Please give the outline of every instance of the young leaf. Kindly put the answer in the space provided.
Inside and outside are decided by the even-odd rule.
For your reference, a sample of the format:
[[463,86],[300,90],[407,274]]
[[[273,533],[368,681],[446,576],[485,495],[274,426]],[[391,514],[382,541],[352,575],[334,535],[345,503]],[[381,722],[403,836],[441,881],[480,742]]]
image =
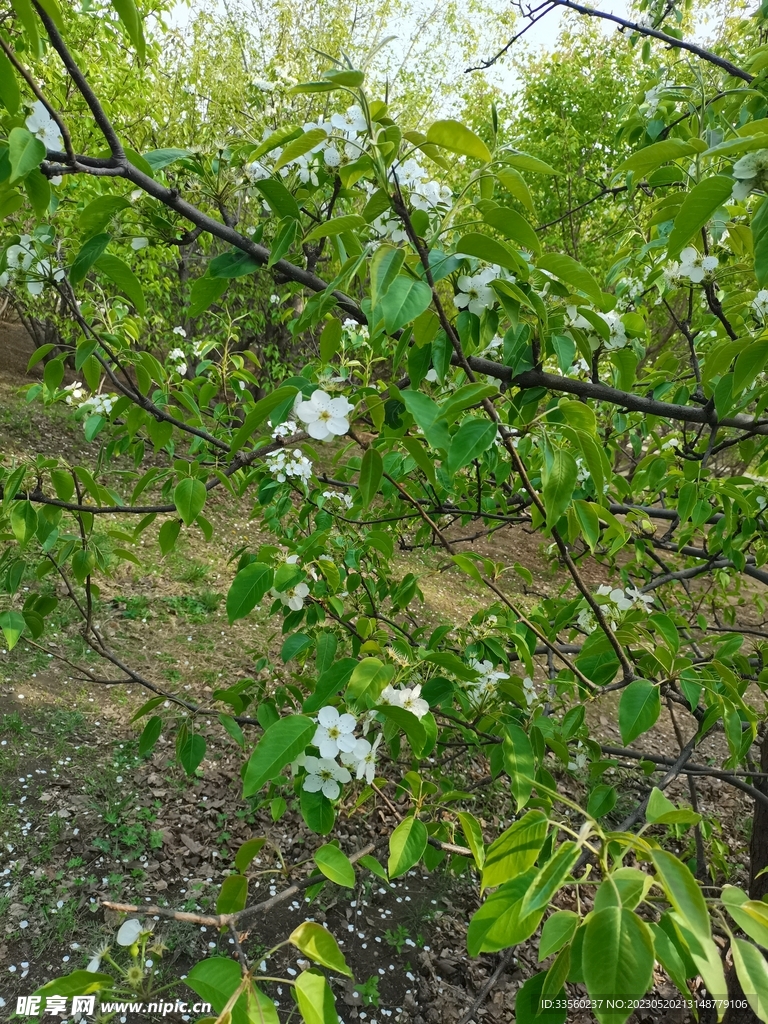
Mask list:
[[145,57],[145,42],[141,17],[133,0],[112,0],[112,4],[116,11],[125,31],[136,50],[140,61],[143,62]]
[[355,882],[355,875],[354,868],[348,857],[336,846],[332,844],[328,844],[319,848],[314,855],[314,860],[321,872],[333,882],[344,887],[354,888]]
[[435,121],[427,130],[427,142],[456,153],[474,158],[486,163],[490,162],[491,154],[483,140],[468,128],[456,120],[448,119]]
[[[345,975],[351,977],[352,973],[347,965],[344,957],[334,937],[323,927],[319,923],[305,921],[294,930],[289,937],[288,941],[317,963],[329,969]],[[329,849],[329,847],[324,847],[320,849]]]
[[516,802],[516,807],[518,812],[525,806],[531,796],[535,771],[533,751],[529,738],[520,726],[514,725],[509,725],[502,746],[504,767],[510,779],[510,787]]
[[333,993],[326,978],[321,972],[314,969],[310,969],[302,972],[295,981],[295,991],[300,1012],[306,1024],[340,1024],[335,1008]]
[[247,902],[248,894],[248,880],[244,875],[234,874],[226,877],[222,885],[216,904],[216,913],[221,914],[236,913],[244,908]]
[[526,872],[535,863],[547,833],[547,817],[540,810],[531,810],[506,830],[488,847],[482,867],[482,889],[498,886]]
[[45,144],[25,128],[16,127],[11,130],[8,138],[11,173],[9,180],[10,184],[25,177],[32,170],[38,167],[45,158],[47,152]]
[[390,838],[390,852],[388,864],[389,877],[394,878],[404,874],[414,866],[421,858],[427,845],[428,835],[426,825],[414,816],[409,816],[397,826]]
[[542,471],[543,486],[542,495],[547,515],[547,524],[549,528],[555,526],[564,513],[571,501],[577,480],[577,467],[575,459],[567,450],[560,448],[555,448],[552,453],[552,458],[550,463],[545,462]]
[[102,254],[94,263],[97,269],[106,274],[130,300],[141,315],[146,314],[146,303],[142,287],[137,277],[126,263],[117,257],[110,254]]
[[731,195],[734,184],[733,178],[726,175],[717,175],[702,180],[689,192],[680,210],[675,218],[674,227],[669,237],[668,246],[668,254],[670,258],[675,258],[690,240],[695,237],[711,218],[715,211],[727,201]]

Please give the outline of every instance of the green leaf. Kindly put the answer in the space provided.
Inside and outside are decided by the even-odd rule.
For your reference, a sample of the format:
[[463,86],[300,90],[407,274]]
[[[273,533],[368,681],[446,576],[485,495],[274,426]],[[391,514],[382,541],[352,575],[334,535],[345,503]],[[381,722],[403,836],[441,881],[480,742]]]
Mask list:
[[324,222],[318,225],[304,237],[304,243],[309,242],[326,237],[332,237],[347,231],[355,231],[366,225],[366,221],[362,216],[356,215],[345,215]]
[[434,122],[427,131],[427,142],[456,153],[474,158],[486,163],[491,160],[491,153],[483,140],[468,128],[456,120],[447,119]]
[[181,746],[179,753],[179,760],[188,776],[193,776],[195,772],[204,758],[206,750],[206,741],[202,736],[195,734],[188,737]]
[[179,482],[175,488],[173,498],[175,506],[184,524],[188,526],[192,524],[204,507],[207,494],[206,488],[202,481],[191,477],[186,477]]
[[[592,1009],[600,1024],[623,1024],[633,1012],[632,1000],[639,1000],[645,995],[652,981],[654,958],[653,938],[649,926],[631,911],[617,907],[610,907],[594,913],[587,919],[582,956],[583,971],[588,992],[596,1002]],[[618,1005],[610,1006],[610,996],[614,996]]]
[[35,536],[38,524],[38,518],[34,507],[29,500],[13,502],[10,518],[12,531],[17,541],[21,547],[25,547],[30,540]]
[[718,175],[700,181],[688,194],[674,221],[674,226],[668,241],[668,254],[670,258],[675,258],[691,239],[698,234],[711,218],[715,211],[729,199],[733,190],[734,180],[730,176]]
[[[314,855],[314,860],[321,872],[335,884],[353,889],[355,885],[355,875],[354,868],[348,857],[336,846],[332,844],[328,844],[319,848]],[[324,933],[326,929],[321,929]]]
[[20,104],[20,92],[14,69],[5,52],[0,50],[0,100],[12,116],[16,114]]
[[368,507],[378,492],[383,473],[383,460],[377,449],[370,447],[365,452],[361,464],[358,486],[363,502],[364,509]]
[[599,784],[590,794],[587,809],[588,814],[592,817],[596,819],[604,816],[610,812],[616,804],[617,794],[615,787],[605,784]]
[[[288,941],[317,963],[327,968],[350,977],[352,973],[347,965],[344,957],[333,935],[320,924],[313,922],[305,921],[294,930],[289,937]],[[323,846],[321,850],[333,849],[340,853],[337,847],[331,846]],[[348,861],[350,871],[354,872]]]
[[376,710],[387,719],[396,723],[405,733],[414,754],[420,757],[427,743],[427,735],[425,727],[421,720],[411,712],[404,708],[390,705],[383,705]]
[[763,288],[768,282],[768,200],[763,199],[752,219],[750,227],[753,241],[755,275],[759,286]]
[[537,255],[541,254],[541,245],[537,234],[529,222],[515,211],[507,207],[500,207],[490,209],[483,215],[483,219],[490,225],[512,240],[517,242]]
[[748,936],[764,948],[768,949],[768,905],[760,900],[749,900],[741,890],[731,885],[727,885],[722,888],[721,898],[726,909],[730,915]]
[[24,630],[26,623],[22,613],[15,610],[10,610],[0,613],[0,626],[6,641],[9,651],[13,649]]
[[254,187],[261,192],[271,209],[280,218],[289,217],[296,220],[300,219],[301,213],[297,201],[282,182],[276,178],[267,178],[254,183]]
[[[239,988],[243,980],[240,965],[229,958],[215,957],[197,963],[189,972],[186,981],[190,988],[211,1005],[218,1015],[222,1013],[230,998]],[[279,1019],[273,1001],[251,985],[248,992],[244,991],[238,998],[231,1012],[231,1024],[279,1024]]]
[[733,373],[733,394],[737,395],[754,382],[757,376],[763,371],[768,360],[768,338],[751,342],[737,357]]
[[46,158],[47,151],[45,145],[37,138],[24,128],[17,127],[12,129],[8,137],[11,172],[9,184],[23,178],[33,169],[39,167],[40,163]]
[[335,821],[335,812],[332,802],[321,792],[311,793],[302,788],[300,799],[300,806],[302,815],[307,825],[313,832],[326,836],[333,828]]
[[655,724],[660,712],[660,698],[658,688],[648,680],[642,679],[636,679],[625,688],[622,692],[619,704],[619,726],[623,744],[628,744],[642,734],[646,732]]
[[651,849],[650,856],[669,901],[674,909],[697,936],[705,937],[710,935],[710,920],[706,904],[700,887],[688,868],[675,856],[661,849]]
[[482,868],[482,888],[496,887],[526,872],[536,861],[547,833],[547,817],[541,810],[531,810],[498,837],[487,850]]
[[164,556],[174,549],[181,527],[181,522],[177,519],[172,519],[164,523],[160,529],[158,537],[158,541],[162,555]]
[[385,330],[391,335],[412,321],[430,305],[432,298],[432,293],[428,284],[405,275],[399,275],[392,280],[384,294],[379,297],[378,308],[384,319]]
[[510,779],[510,788],[515,799],[517,812],[523,808],[531,796],[535,771],[533,751],[529,738],[520,726],[514,725],[508,725],[502,746],[504,767]]
[[115,195],[102,195],[92,201],[84,208],[79,217],[79,225],[82,231],[89,235],[103,230],[117,212],[130,207],[130,201],[123,196]]
[[340,1024],[335,1008],[333,993],[326,978],[321,972],[314,969],[310,969],[302,972],[296,980],[294,989],[297,999],[300,1012],[306,1024]]
[[394,669],[391,665],[385,664],[377,658],[369,657],[359,662],[352,673],[348,685],[347,692],[352,699],[359,699],[366,693],[375,703],[384,688],[394,675]]
[[255,794],[269,781],[279,775],[283,768],[305,750],[316,730],[316,725],[311,719],[298,715],[291,715],[279,719],[266,730],[253,751],[245,768],[243,790],[243,796],[247,797]]
[[239,872],[244,872],[256,856],[264,846],[266,842],[265,838],[259,837],[245,841],[239,848],[235,857],[235,866]]
[[456,244],[455,249],[456,254],[476,257],[499,265],[513,271],[519,271],[522,259],[519,254],[504,242],[494,239],[487,235],[477,232],[469,232],[461,237]]
[[445,467],[449,474],[453,474],[476,459],[492,445],[497,433],[497,427],[494,422],[484,418],[472,417],[467,417],[453,436],[451,440]]
[[342,323],[334,317],[326,322],[321,333],[319,346],[320,350],[320,357],[322,362],[326,363],[330,362],[338,351],[340,347],[342,335]]
[[585,501],[581,499],[576,499],[573,503],[573,507],[579,523],[582,533],[593,553],[600,537],[600,524],[598,515],[593,503]]
[[582,292],[599,305],[602,300],[602,292],[597,282],[591,273],[573,258],[564,254],[547,253],[537,260],[537,268],[545,270],[571,287]]
[[485,859],[485,850],[482,829],[477,819],[470,812],[458,812],[457,816],[468,845],[471,850],[477,869],[482,871]]
[[33,168],[24,179],[23,184],[36,216],[41,219],[47,214],[51,197],[51,190],[48,180],[38,168]]
[[145,42],[141,17],[133,0],[111,0],[113,6],[118,15],[127,35],[135,48],[140,61],[144,62],[145,52]]
[[279,161],[275,163],[273,170],[278,171],[283,167],[307,153],[320,143],[326,141],[328,134],[323,128],[311,128],[297,138],[287,144],[282,153]]
[[561,888],[579,857],[581,850],[577,844],[569,840],[561,844],[553,855],[534,877],[521,901],[520,916],[525,917],[537,911],[544,911],[551,901],[557,891]]
[[542,160],[538,158],[525,153],[504,154],[503,161],[504,165],[526,171],[549,175],[556,175],[561,173]]
[[29,0],[11,0],[11,5],[16,13],[23,26],[26,36],[27,34],[30,50],[38,57],[42,56],[42,51],[38,29],[38,21],[37,16]]
[[754,945],[734,936],[731,947],[735,969],[742,990],[750,1006],[756,1015],[763,1021],[768,1020],[768,967],[765,957]]
[[113,255],[104,253],[94,262],[95,267],[111,279],[130,300],[140,314],[144,315],[146,311],[146,303],[142,287],[137,277],[124,261]]
[[143,154],[143,158],[149,165],[153,171],[158,171],[176,162],[194,155],[191,151],[186,149],[172,148],[164,148],[147,152]]
[[159,716],[154,716],[149,719],[144,728],[139,739],[138,750],[139,756],[145,756],[151,752],[155,745],[162,731],[162,718]]
[[92,973],[85,970],[77,970],[66,976],[55,979],[38,988],[34,994],[42,997],[44,1006],[46,997],[50,995],[56,995],[68,997],[75,995],[86,995],[101,992],[113,987],[114,981],[111,976],[100,973]]
[[215,280],[223,279],[228,280],[250,275],[261,266],[261,262],[250,255],[239,250],[231,250],[212,259],[207,267],[207,276]]
[[404,874],[413,867],[421,858],[427,846],[428,835],[426,825],[414,816],[409,816],[399,824],[390,837],[389,848],[388,872],[391,879]]
[[617,167],[615,174],[633,172],[638,179],[669,161],[678,159],[696,152],[697,147],[682,139],[673,138],[664,140],[646,147],[633,154]]
[[670,824],[695,824],[702,819],[700,815],[688,808],[679,809],[655,786],[650,793],[646,809],[646,819],[649,823]]
[[467,947],[471,956],[476,956],[481,952],[494,952],[525,941],[535,932],[543,915],[543,911],[537,911],[527,916],[521,916],[520,911],[523,897],[536,873],[536,868],[532,868],[521,875],[497,889],[485,902],[471,919],[467,934]]
[[110,234],[102,233],[89,238],[80,249],[69,270],[69,281],[74,286],[79,285],[85,278],[88,272],[98,258],[102,256],[111,238]]
[[568,1015],[566,994],[563,989],[551,994],[553,1006],[542,1011],[542,1004],[544,997],[544,984],[549,973],[542,971],[527,980],[519,989],[515,1001],[515,1024],[565,1024]]
[[555,448],[552,453],[551,461],[545,459],[542,469],[542,496],[547,515],[547,525],[550,529],[555,526],[564,513],[571,501],[576,486],[578,469],[575,459],[567,450],[560,448]]
[[284,642],[281,649],[281,660],[286,663],[315,645],[312,637],[303,633],[295,633],[288,637]]
[[581,921],[579,915],[572,911],[566,910],[558,910],[546,920],[543,926],[539,942],[538,961],[542,961],[554,953],[558,952],[565,944],[571,941]]
[[244,875],[234,874],[226,877],[222,885],[216,904],[216,913],[221,914],[237,913],[246,906],[248,895],[248,879]]

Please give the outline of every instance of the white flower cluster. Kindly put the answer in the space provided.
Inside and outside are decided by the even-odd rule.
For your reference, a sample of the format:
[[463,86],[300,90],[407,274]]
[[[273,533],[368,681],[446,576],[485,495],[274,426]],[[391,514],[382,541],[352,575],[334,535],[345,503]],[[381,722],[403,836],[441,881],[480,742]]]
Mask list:
[[46,280],[57,282],[64,279],[65,275],[64,269],[59,267],[54,268],[49,258],[38,259],[32,237],[27,234],[22,234],[18,243],[9,247],[6,257],[7,269],[0,277],[0,287],[5,287],[13,275],[24,274],[26,278],[26,286],[29,293],[34,296],[39,296],[43,291]]
[[289,420],[277,425],[272,432],[271,437],[274,439],[286,438],[295,434],[299,429],[297,424],[292,420]]
[[343,395],[335,398],[320,389],[314,391],[308,400],[303,400],[301,394],[297,395],[294,411],[295,415],[307,426],[307,431],[311,437],[317,440],[328,441],[335,436],[343,436],[349,429],[348,413],[354,408]]
[[733,171],[734,176],[737,180],[732,192],[732,198],[736,201],[745,201],[753,189],[765,190],[768,185],[768,148],[744,155],[734,164]]
[[289,478],[297,478],[306,484],[311,479],[312,473],[312,462],[304,456],[301,450],[297,448],[292,451],[282,450],[268,454],[265,460],[266,466],[270,473],[280,482],[284,482]]
[[352,507],[353,499],[351,495],[345,492],[330,490],[322,491],[322,496],[327,500],[335,500],[348,509]]
[[[367,131],[367,123],[360,106],[352,105],[344,114],[334,113],[328,121],[308,122],[303,125],[304,133],[320,128],[327,135],[312,150],[295,158],[280,169],[281,176],[286,177],[294,169],[298,170],[298,177],[302,183],[310,183],[315,186],[319,185],[318,173],[321,158],[324,165],[329,168],[338,167],[342,161],[342,155],[348,159],[356,159],[362,151],[362,137]],[[256,160],[247,164],[244,169],[247,176],[252,182],[269,177],[272,172],[262,161]],[[278,161],[283,151],[282,147],[277,147],[269,154],[271,159]],[[271,136],[272,130],[264,132],[264,141]]]
[[369,327],[349,318],[343,321],[342,328],[347,340],[355,342],[362,340],[366,342],[369,340]]
[[[391,172],[401,188],[406,190],[412,207],[417,210],[421,210],[431,215],[444,213],[452,206],[453,194],[450,188],[442,185],[430,177],[429,172],[420,165],[416,159],[410,158],[401,163],[395,164]],[[406,240],[408,236],[401,221],[391,211],[387,210],[372,222],[372,227],[375,232],[395,242]]]
[[[327,706],[319,710],[317,718],[317,728],[312,741],[319,751],[320,757],[302,754],[291,764],[294,774],[302,767],[308,772],[303,782],[303,789],[309,792],[321,792],[330,800],[336,799],[341,793],[341,784],[351,781],[350,767],[358,780],[364,778],[369,784],[374,780],[376,752],[382,738],[380,733],[373,744],[363,737],[356,737],[354,733],[358,723],[355,717],[348,713],[341,714],[334,706]],[[338,755],[342,765],[335,760]]]
[[[594,312],[606,323],[609,329],[609,340],[601,340],[604,347],[609,350],[625,348],[629,340],[626,334],[626,328],[618,313],[614,312],[603,313],[599,311]],[[595,330],[592,324],[579,312],[577,305],[567,305],[566,312],[570,326],[580,329],[589,334],[596,334]]]
[[492,662],[488,660],[479,661],[475,659],[470,659],[469,667],[480,674],[480,678],[468,684],[466,690],[468,696],[472,703],[476,705],[482,704],[486,698],[494,698],[499,681],[510,678],[507,673],[495,669]]
[[429,712],[429,704],[424,698],[420,697],[421,685],[397,689],[391,685],[387,685],[380,696],[378,703],[402,708],[410,712],[420,719]]
[[643,104],[645,108],[645,116],[649,119],[653,118],[657,110],[665,89],[665,85],[661,84],[651,88],[645,92]]
[[766,317],[768,317],[768,289],[761,289],[757,294],[751,304],[756,316],[765,321]]
[[80,404],[80,409],[86,409],[90,415],[99,415],[108,416],[111,412],[114,405],[118,400],[118,394],[97,394],[90,397]]
[[[635,606],[647,612],[653,604],[654,599],[652,595],[643,593],[636,588],[630,586],[625,590],[618,588],[613,588],[609,585],[601,585],[596,592],[595,596],[600,604],[607,622],[611,629],[616,629],[625,613]],[[587,633],[593,632],[597,627],[593,612],[590,608],[584,608],[579,613],[577,620],[578,625]]]
[[80,405],[85,393],[85,388],[82,382],[77,381],[61,389],[66,395],[66,402],[69,406],[75,404]]
[[501,270],[497,265],[492,265],[471,276],[466,274],[458,277],[457,284],[459,291],[454,297],[454,304],[457,309],[468,309],[470,313],[480,316],[485,309],[494,305],[497,300],[496,294],[490,286],[490,282],[497,279],[501,276]]
[[186,360],[186,355],[183,349],[176,347],[169,352],[168,357],[172,369],[181,376],[185,376],[188,368]]
[[693,283],[699,283],[712,275],[718,266],[719,260],[714,256],[701,256],[693,246],[688,246],[680,252],[680,262],[671,261],[664,270],[664,276],[669,286],[687,278]]

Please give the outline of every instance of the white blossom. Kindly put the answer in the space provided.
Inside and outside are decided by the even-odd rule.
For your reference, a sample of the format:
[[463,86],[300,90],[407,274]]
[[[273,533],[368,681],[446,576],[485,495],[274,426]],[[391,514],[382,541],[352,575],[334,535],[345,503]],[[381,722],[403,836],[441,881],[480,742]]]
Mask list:
[[283,605],[294,611],[298,611],[304,606],[304,602],[309,593],[309,587],[305,582],[300,582],[285,592],[272,588],[270,592],[272,597],[281,601]]
[[377,703],[404,708],[420,719],[429,712],[429,704],[425,699],[420,697],[421,685],[417,685],[411,688],[407,687],[397,690],[389,684],[382,692]]
[[294,410],[299,419],[307,425],[307,431],[314,439],[327,441],[334,437],[346,434],[349,429],[348,413],[354,408],[344,396],[334,398],[320,389],[314,391],[309,400],[303,400],[298,396]]
[[768,314],[768,289],[761,289],[757,294],[751,304],[757,316],[764,320]]
[[313,738],[313,744],[318,747],[322,758],[335,758],[337,754],[341,752],[348,753],[354,749],[356,741],[353,734],[356,726],[356,720],[353,715],[346,713],[340,715],[336,708],[332,706],[327,706],[319,710],[318,717],[318,726]]
[[346,507],[347,509],[351,508],[353,504],[353,497],[345,492],[330,490],[322,491],[322,496],[327,500],[335,500]]
[[64,141],[58,126],[51,116],[43,103],[38,100],[31,105],[31,112],[25,122],[28,130],[45,144],[47,150],[61,151],[64,146]]
[[493,305],[496,301],[495,292],[489,286],[489,282],[498,276],[493,268],[486,268],[473,276],[461,275],[456,282],[460,290],[458,294],[454,296],[454,304],[457,309],[467,308],[470,312],[479,316],[487,308]]
[[372,783],[375,776],[375,761],[377,749],[382,740],[382,734],[379,733],[373,744],[362,738],[357,740],[353,749],[349,752],[341,753],[341,761],[355,771],[355,777],[359,780],[364,778],[368,784]]
[[117,944],[125,947],[133,945],[139,937],[143,929],[138,919],[127,919],[121,926],[117,934],[116,939]]
[[148,239],[143,236],[137,236],[132,239],[131,244],[131,248],[136,251],[148,246]]
[[327,758],[316,758],[310,755],[305,757],[304,766],[308,772],[303,784],[303,789],[309,792],[322,792],[327,798],[332,800],[337,798],[341,792],[339,783],[345,783],[351,781],[351,776],[348,770],[331,759]]
[[733,173],[738,182],[733,186],[732,197],[735,201],[745,201],[752,190],[757,188],[764,189],[768,183],[768,148],[750,153],[742,157],[734,164]]

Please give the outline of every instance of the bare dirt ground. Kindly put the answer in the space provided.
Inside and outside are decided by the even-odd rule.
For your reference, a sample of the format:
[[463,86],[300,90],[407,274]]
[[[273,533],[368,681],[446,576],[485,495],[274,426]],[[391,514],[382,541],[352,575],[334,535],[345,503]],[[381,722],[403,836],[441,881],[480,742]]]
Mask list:
[[[72,664],[58,661],[25,641],[0,656],[0,1000],[0,1020],[9,1016],[17,1000],[51,978],[84,967],[99,944],[112,939],[121,918],[101,906],[102,899],[214,912],[218,890],[241,842],[260,835],[268,841],[249,871],[251,902],[283,890],[292,879],[305,877],[309,866],[290,872],[282,867],[306,860],[324,840],[308,832],[294,806],[266,799],[243,800],[240,779],[242,753],[211,714],[197,715],[197,726],[209,746],[200,771],[190,780],[174,760],[173,736],[161,736],[150,758],[138,756],[138,738],[144,723],[131,720],[149,695],[140,686],[103,686],[85,680],[72,665],[98,666],[78,635],[77,619],[63,601],[49,639]],[[307,915],[329,925],[354,971],[355,982],[335,986],[343,1020],[368,1023],[457,1024],[499,964],[501,955],[466,957],[466,924],[479,903],[472,876],[446,863],[431,871],[420,869],[389,885],[363,873],[354,891],[329,884],[311,904],[299,895],[250,928],[243,948],[255,963]],[[291,675],[276,656],[282,638],[264,612],[228,627],[222,603],[233,572],[226,562],[232,549],[261,537],[248,505],[226,496],[210,503],[216,533],[211,544],[191,532],[179,551],[160,561],[121,569],[104,588],[98,610],[101,625],[124,660],[148,678],[205,708],[216,686],[256,675],[267,693]],[[40,453],[83,457],[82,429],[62,406],[46,414],[38,404],[26,405],[21,391],[34,377],[25,372],[33,346],[20,326],[0,324],[0,460]],[[465,621],[481,606],[473,583],[434,553],[415,551],[402,554],[403,567],[419,573],[431,622]],[[472,542],[474,550],[500,561],[519,562],[531,570],[535,593],[556,593],[564,578],[538,538],[515,526]],[[157,920],[155,928],[168,950],[151,965],[160,981],[183,974],[201,957],[231,953],[231,940],[197,925]],[[744,851],[752,805],[740,794],[708,779],[698,783],[702,810],[712,823],[711,851],[721,839]],[[501,1024],[515,1020],[514,1000],[521,983],[537,971],[535,937],[510,957],[472,1019]],[[334,835],[348,854],[387,835],[396,820],[386,802],[371,800],[354,816],[351,800]],[[508,794],[480,786],[473,812],[492,833],[512,815]],[[588,708],[590,727],[598,741],[620,744],[613,707]],[[678,750],[671,726],[663,717],[644,743],[647,750],[667,755]],[[616,822],[631,808],[639,790],[622,768],[610,770],[621,791]],[[487,766],[455,767],[458,789],[484,778]],[[295,958],[282,953],[268,965],[271,974],[297,969]],[[590,786],[587,776],[564,777],[574,798],[582,797]],[[274,994],[284,1021],[292,1006],[288,993],[278,988]],[[689,801],[687,784],[679,779],[668,792],[673,800]],[[585,576],[595,584],[606,581],[601,567],[585,562]],[[743,856],[730,862],[731,881],[744,880]],[[718,737],[705,740],[698,757],[720,752]],[[687,1018],[670,1013],[662,1019],[672,1024]],[[253,666],[262,656],[269,660],[258,673]],[[688,736],[691,724],[682,713],[681,726]],[[691,854],[688,836],[680,847]],[[592,1018],[576,1014],[575,1024]]]

